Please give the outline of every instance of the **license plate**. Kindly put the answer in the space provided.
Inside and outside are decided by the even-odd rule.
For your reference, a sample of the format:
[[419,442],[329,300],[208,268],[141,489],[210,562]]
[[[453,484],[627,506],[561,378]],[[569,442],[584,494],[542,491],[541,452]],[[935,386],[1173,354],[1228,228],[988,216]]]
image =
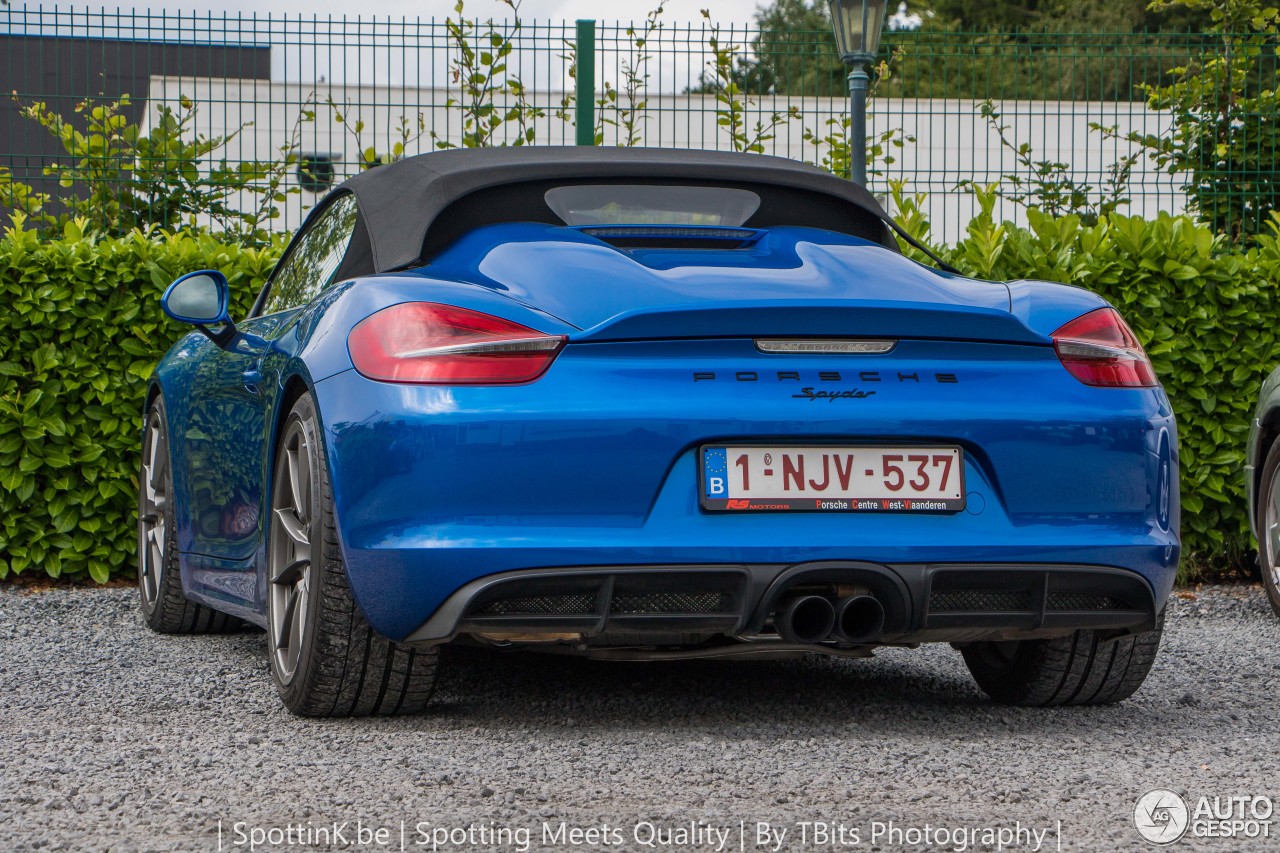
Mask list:
[[702,448],[701,504],[704,509],[716,511],[899,512],[954,512],[964,509],[963,455],[959,447],[911,447],[709,446]]

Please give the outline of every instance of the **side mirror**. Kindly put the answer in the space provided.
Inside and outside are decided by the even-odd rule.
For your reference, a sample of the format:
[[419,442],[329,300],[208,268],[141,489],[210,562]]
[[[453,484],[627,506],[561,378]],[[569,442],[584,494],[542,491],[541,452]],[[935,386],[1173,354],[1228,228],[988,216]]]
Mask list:
[[228,322],[229,288],[226,278],[219,271],[205,270],[184,275],[173,282],[167,289],[162,298],[162,309],[172,318],[181,322],[199,325],[223,324]]
[[[235,327],[229,316],[229,285],[224,275],[215,270],[202,270],[185,275],[174,281],[163,294],[161,302],[163,309],[168,316],[178,321],[195,325],[207,336],[221,347],[235,335]],[[217,332],[210,332],[208,325],[220,325],[225,327]]]

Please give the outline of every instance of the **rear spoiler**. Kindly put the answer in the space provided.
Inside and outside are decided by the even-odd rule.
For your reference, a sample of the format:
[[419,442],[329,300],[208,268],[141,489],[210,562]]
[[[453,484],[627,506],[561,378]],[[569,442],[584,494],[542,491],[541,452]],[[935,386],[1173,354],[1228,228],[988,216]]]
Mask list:
[[784,305],[746,305],[740,302],[717,302],[688,306],[659,306],[620,313],[596,326],[569,336],[573,342],[695,338],[779,336],[959,340],[1049,346],[1051,340],[1029,329],[1007,311],[981,307],[880,301],[851,305],[846,302],[798,301]]

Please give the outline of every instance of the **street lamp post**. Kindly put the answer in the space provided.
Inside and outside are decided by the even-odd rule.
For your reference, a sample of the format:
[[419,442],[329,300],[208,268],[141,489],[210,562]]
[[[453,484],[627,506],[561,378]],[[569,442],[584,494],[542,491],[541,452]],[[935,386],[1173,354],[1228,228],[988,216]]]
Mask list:
[[850,151],[852,181],[862,185],[866,185],[866,106],[869,77],[867,68],[876,58],[880,37],[885,21],[887,0],[829,0],[833,28],[838,49],[843,60],[850,69],[848,80],[851,104]]

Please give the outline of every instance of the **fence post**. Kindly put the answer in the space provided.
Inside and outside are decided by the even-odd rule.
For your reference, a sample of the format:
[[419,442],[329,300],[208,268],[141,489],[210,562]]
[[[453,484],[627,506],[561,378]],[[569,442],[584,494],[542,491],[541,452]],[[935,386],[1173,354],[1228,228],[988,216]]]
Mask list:
[[590,146],[595,144],[595,21],[581,19],[576,22],[577,26],[576,113],[576,144]]

